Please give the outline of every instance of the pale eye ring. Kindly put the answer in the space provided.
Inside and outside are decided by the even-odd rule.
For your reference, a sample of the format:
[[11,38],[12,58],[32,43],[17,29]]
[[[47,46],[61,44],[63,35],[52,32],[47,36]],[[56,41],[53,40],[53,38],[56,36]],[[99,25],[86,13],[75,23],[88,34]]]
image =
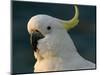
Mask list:
[[51,27],[49,26],[48,25],[47,30],[51,30]]

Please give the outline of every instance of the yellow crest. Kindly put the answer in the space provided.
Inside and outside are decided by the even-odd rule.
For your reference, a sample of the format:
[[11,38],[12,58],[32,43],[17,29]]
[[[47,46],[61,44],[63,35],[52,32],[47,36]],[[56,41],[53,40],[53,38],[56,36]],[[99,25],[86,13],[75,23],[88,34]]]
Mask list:
[[75,27],[79,22],[79,18],[78,20],[79,14],[78,7],[77,6],[73,6],[75,7],[75,15],[72,19],[68,21],[64,21],[64,28],[68,30],[70,30],[70,29]]

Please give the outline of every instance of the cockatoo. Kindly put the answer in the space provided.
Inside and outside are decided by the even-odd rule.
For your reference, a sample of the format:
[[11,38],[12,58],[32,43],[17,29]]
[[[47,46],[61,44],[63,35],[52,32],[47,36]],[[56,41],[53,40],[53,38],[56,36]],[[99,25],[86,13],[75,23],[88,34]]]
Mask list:
[[28,23],[27,26],[28,31],[30,35],[30,40],[33,47],[34,53],[34,55],[37,61],[36,62],[34,66],[34,72],[40,72],[57,71],[69,70],[84,69],[91,69],[95,68],[95,64],[85,59],[78,53],[74,43],[69,35],[67,31],[68,31],[73,28],[77,25],[79,21],[78,16],[79,18],[79,11],[77,6],[74,6],[75,10],[75,15],[72,19],[67,21],[56,18],[48,15],[42,14],[36,15],[31,18]]

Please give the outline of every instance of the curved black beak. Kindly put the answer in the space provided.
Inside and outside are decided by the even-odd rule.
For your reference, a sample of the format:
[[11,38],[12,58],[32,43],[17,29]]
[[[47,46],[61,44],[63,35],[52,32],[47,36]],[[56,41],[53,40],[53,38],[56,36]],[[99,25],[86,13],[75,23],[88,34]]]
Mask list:
[[33,32],[30,36],[30,42],[34,51],[36,52],[37,48],[38,40],[44,38],[44,37],[40,32],[36,30],[36,31]]

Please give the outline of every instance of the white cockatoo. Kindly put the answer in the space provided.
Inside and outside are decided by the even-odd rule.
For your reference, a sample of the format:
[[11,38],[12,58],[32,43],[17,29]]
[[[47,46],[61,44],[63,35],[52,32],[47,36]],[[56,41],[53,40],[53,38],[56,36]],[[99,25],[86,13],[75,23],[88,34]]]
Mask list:
[[29,34],[30,34],[30,37],[31,43],[33,47],[34,51],[34,55],[37,60],[34,67],[34,72],[40,72],[57,71],[68,70],[85,69],[93,69],[95,68],[95,64],[85,59],[78,53],[74,43],[73,42],[67,31],[73,28],[77,25],[79,21],[78,16],[79,18],[79,14],[78,7],[76,6],[74,6],[75,10],[75,15],[72,19],[67,21],[63,20],[57,18],[42,14],[37,15],[32,17],[29,21],[27,26]]

